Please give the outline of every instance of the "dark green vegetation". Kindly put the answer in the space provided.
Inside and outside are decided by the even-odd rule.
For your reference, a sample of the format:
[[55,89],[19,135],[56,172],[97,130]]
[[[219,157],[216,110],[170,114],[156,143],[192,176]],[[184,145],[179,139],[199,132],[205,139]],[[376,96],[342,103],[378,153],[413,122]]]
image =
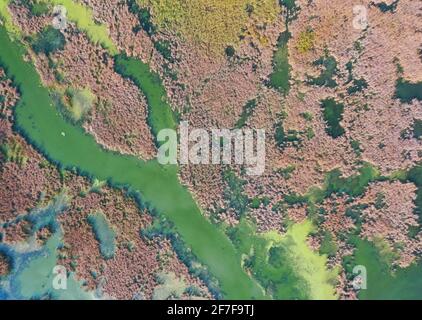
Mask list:
[[288,31],[284,31],[279,37],[277,45],[277,49],[274,55],[273,60],[273,73],[269,77],[269,83],[270,87],[274,88],[284,95],[287,95],[290,89],[290,68],[288,57],[288,42],[290,38],[290,34]]
[[41,16],[46,14],[49,12],[50,8],[48,4],[43,2],[39,2],[36,0],[24,0],[23,3],[23,5],[27,6],[30,11],[32,15],[37,16]]
[[332,56],[330,56],[327,51],[324,56],[320,58],[313,63],[314,66],[319,67],[323,69],[318,77],[308,77],[308,82],[310,85],[323,86],[331,88],[335,88],[337,86],[337,82],[332,78],[338,73],[337,63],[336,59]]
[[284,120],[286,115],[282,114],[279,116],[280,120],[278,120],[274,126],[274,137],[278,147],[281,149],[291,146],[298,148],[301,144],[303,140],[302,136],[307,134],[307,132],[303,132],[295,130],[286,130],[284,129],[283,120]]
[[141,30],[142,29],[143,30],[150,36],[154,35],[156,32],[156,28],[153,24],[151,20],[152,18],[149,9],[140,7],[137,2],[136,0],[127,0],[128,8],[129,6],[129,11],[133,14],[138,17],[139,24],[135,29],[134,31],[137,32]]
[[348,75],[346,83],[350,83],[352,81],[354,77],[353,78],[353,74],[354,62],[356,61],[350,60],[351,61],[347,62],[345,66],[347,71],[348,71]]
[[3,117],[5,112],[6,106],[5,102],[6,100],[5,96],[4,96],[0,94],[0,118]]
[[286,20],[286,24],[287,30],[290,23],[291,22],[295,19],[296,19],[300,9],[300,7],[296,5],[296,0],[279,0],[279,5],[286,10],[283,10]]
[[369,183],[375,181],[380,178],[379,172],[369,163],[364,163],[359,169],[359,174],[343,178],[340,169],[335,169],[327,173],[326,175],[324,184],[322,188],[317,187],[313,187],[304,195],[300,195],[293,193],[285,196],[284,201],[288,204],[292,205],[297,204],[310,204],[321,203],[325,198],[329,197],[333,194],[346,194],[352,197],[357,197],[363,194]]
[[362,195],[369,183],[375,181],[379,176],[379,172],[372,165],[368,163],[364,163],[360,169],[358,175],[350,176],[346,178],[341,177],[341,172],[337,169],[332,171],[327,174],[326,179],[325,186],[325,191],[326,195],[330,195],[334,193],[339,194],[346,194],[350,196],[355,197]]
[[362,91],[368,87],[368,84],[365,79],[361,78],[359,79],[353,79],[352,87],[351,85],[347,90],[348,94],[351,95],[357,92],[361,92]]
[[223,172],[223,179],[226,183],[226,187],[224,191],[224,198],[228,203],[230,207],[234,210],[238,216],[243,216],[246,212],[248,208],[248,203],[249,201],[247,196],[244,191],[244,186],[246,182],[238,177],[237,177],[235,172],[231,170],[227,170]]
[[411,103],[412,100],[416,99],[420,101],[422,101],[422,82],[414,83],[412,83],[403,79],[404,78],[399,78],[399,79],[396,84],[396,88],[395,97],[399,99],[403,103]]
[[170,62],[174,62],[174,60],[172,56],[171,45],[169,41],[164,40],[162,41],[155,41],[154,44],[155,49],[162,55],[162,57]]
[[329,257],[333,257],[336,255],[338,248],[336,243],[334,239],[333,240],[333,235],[329,232],[325,232],[322,238],[321,244],[319,250],[320,254],[325,254]]
[[282,122],[280,120],[275,126],[275,131],[274,136],[277,143],[277,145],[279,148],[283,148],[286,146],[285,141],[285,132],[284,127]]
[[256,98],[252,100],[248,101],[243,108],[243,110],[239,120],[237,122],[235,127],[237,128],[241,128],[244,127],[247,121],[252,114],[257,104]]
[[350,143],[351,146],[356,155],[359,156],[361,155],[362,151],[360,142],[356,140],[351,140]]
[[363,210],[367,208],[369,206],[365,204],[360,204],[358,205],[354,205],[347,207],[345,214],[350,218],[352,219],[355,225],[357,232],[355,233],[359,234],[361,229],[361,227],[363,220],[362,218]]
[[288,50],[288,43],[291,37],[289,30],[289,26],[290,22],[296,19],[299,9],[294,0],[279,0],[279,5],[285,9],[283,10],[285,17],[286,31],[280,34],[277,44],[277,49],[274,55],[273,60],[273,73],[269,77],[269,81],[268,85],[273,88],[277,90],[281,93],[286,96],[289,92],[290,88],[290,84],[289,82],[291,77],[290,73],[291,67],[289,63]]
[[396,0],[389,4],[389,5],[384,2],[376,3],[372,5],[375,5],[382,13],[390,12],[392,13],[396,11],[397,7],[398,4],[400,0]]
[[312,121],[313,119],[313,114],[309,112],[304,112],[300,114],[306,121]]
[[291,145],[296,146],[300,145],[301,141],[302,141],[300,137],[298,132],[294,130],[288,130],[287,133],[284,129],[283,123],[281,122],[280,122],[275,125],[275,139],[279,148],[283,149],[288,146]]
[[413,134],[414,138],[419,139],[422,135],[422,120],[418,119],[414,119],[413,128]]
[[147,100],[149,108],[148,117],[148,123],[151,128],[153,135],[156,137],[161,129],[176,129],[175,118],[171,108],[168,103],[165,89],[158,74],[151,71],[148,65],[139,60],[121,55],[115,56],[115,70],[124,77],[131,79],[141,90],[144,94]]
[[44,29],[32,39],[30,39],[31,46],[36,53],[43,53],[48,55],[57,51],[63,50],[66,42],[64,35],[58,30],[51,26],[49,26]]
[[20,0],[20,4],[28,9],[33,16],[37,16],[38,17],[46,14],[50,11],[50,7],[47,3],[43,2],[39,2],[38,0]]
[[[110,182],[112,186],[128,188],[142,199],[142,203],[150,209],[166,217],[173,223],[183,242],[189,246],[197,259],[206,265],[210,273],[217,278],[224,297],[230,299],[240,299],[263,298],[262,289],[241,269],[240,256],[224,233],[211,224],[202,214],[186,188],[179,184],[176,166],[161,166],[155,161],[145,162],[133,157],[120,155],[103,150],[92,137],[84,133],[82,129],[67,122],[56,111],[48,90],[42,86],[39,76],[34,67],[23,60],[24,49],[16,42],[11,41],[4,27],[0,27],[0,42],[2,46],[0,53],[0,64],[21,92],[21,98],[15,108],[15,125],[17,130],[34,146],[51,161],[63,169],[76,169],[81,174]],[[171,110],[164,111],[159,109],[168,105],[160,100],[161,88],[149,87],[159,79],[148,73],[144,77],[152,82],[146,80],[140,85],[148,99],[151,109],[170,116]],[[144,72],[146,68],[139,60],[117,57],[123,68],[129,66],[131,71],[122,68],[136,79],[142,78],[138,73]],[[164,122],[155,117],[151,117],[158,120],[158,124],[152,123],[155,129],[160,128]],[[170,127],[174,127],[176,123],[169,123]],[[151,88],[154,92],[148,92]]]
[[228,58],[229,56],[229,58],[234,56],[235,54],[235,50],[233,46],[227,46],[225,49],[225,53]]
[[345,132],[343,128],[340,123],[343,119],[344,105],[335,101],[334,98],[328,98],[321,101],[321,106],[323,109],[323,117],[326,124],[326,130],[327,134],[333,138],[337,138],[343,135]]
[[266,207],[270,204],[270,198],[266,196],[265,196],[261,198],[257,197],[255,197],[249,201],[249,207],[253,209],[258,209],[262,204],[265,208]]
[[5,159],[6,162],[12,162],[16,163],[19,167],[23,167],[26,163],[28,159],[23,150],[22,146],[18,141],[14,139],[10,139],[7,143],[1,144],[0,145],[0,154],[2,154]]
[[289,165],[289,166],[277,170],[277,173],[281,175],[284,179],[290,179],[293,173],[296,169],[296,166],[294,165]]
[[100,212],[94,214],[90,214],[87,219],[92,228],[95,235],[100,244],[100,251],[102,255],[105,259],[110,259],[114,257],[116,246],[115,241],[116,235],[114,231],[107,220],[104,214]]
[[418,165],[410,170],[407,174],[407,180],[415,184],[418,189],[417,190],[417,196],[415,200],[415,213],[418,214],[419,218],[419,223],[422,224],[422,165]]
[[222,172],[225,185],[224,192],[224,199],[229,207],[235,212],[238,217],[242,217],[246,216],[249,208],[254,209],[258,209],[262,204],[265,208],[270,204],[270,200],[267,196],[250,198],[246,194],[244,188],[246,181],[239,177],[238,176],[235,171],[228,169]]

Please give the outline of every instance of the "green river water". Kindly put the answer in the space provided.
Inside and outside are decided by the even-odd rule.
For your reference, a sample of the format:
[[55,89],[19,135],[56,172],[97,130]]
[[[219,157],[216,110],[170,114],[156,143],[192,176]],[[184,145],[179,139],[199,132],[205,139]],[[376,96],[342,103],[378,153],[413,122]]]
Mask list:
[[[240,256],[226,235],[206,219],[186,188],[179,183],[176,166],[161,166],[155,161],[145,162],[134,157],[125,156],[102,149],[91,136],[86,134],[81,128],[66,122],[56,109],[47,89],[42,85],[39,75],[32,64],[23,60],[25,50],[22,45],[10,39],[4,27],[0,27],[0,64],[20,90],[20,99],[15,109],[15,125],[17,130],[33,145],[51,161],[63,168],[70,169],[75,168],[84,175],[108,181],[111,185],[128,187],[139,192],[144,202],[165,216],[174,223],[176,230],[197,257],[219,281],[225,299],[258,299],[264,297],[262,290],[258,285],[241,267]],[[147,73],[138,75],[140,79],[152,76]]]

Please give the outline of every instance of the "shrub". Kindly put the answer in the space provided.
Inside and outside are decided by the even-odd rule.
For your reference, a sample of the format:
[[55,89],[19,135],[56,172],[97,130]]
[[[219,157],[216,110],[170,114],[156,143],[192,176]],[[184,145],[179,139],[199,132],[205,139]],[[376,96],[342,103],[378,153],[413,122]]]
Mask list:
[[73,121],[78,121],[83,120],[88,113],[91,109],[97,97],[87,88],[83,89],[68,89],[67,95],[70,100],[71,105],[70,106],[70,110]]
[[227,46],[225,50],[226,56],[229,57],[233,57],[235,53],[235,50],[233,46]]
[[312,121],[313,119],[313,114],[309,112],[304,112],[300,114],[306,121]]
[[333,238],[332,234],[329,232],[325,232],[323,238],[321,242],[320,250],[319,250],[321,254],[325,254],[329,257],[334,257],[338,249],[338,247],[336,243]]
[[153,43],[155,48],[163,57],[163,58],[171,62],[175,61],[174,60],[172,56],[171,48],[170,43],[169,41],[157,41]]
[[422,120],[414,119],[413,130],[413,134],[414,138],[419,139],[421,136],[422,138]]
[[223,178],[227,185],[224,192],[224,197],[229,204],[230,207],[235,210],[238,215],[241,216],[245,214],[247,210],[249,201],[248,197],[244,193],[244,189],[245,181],[237,177],[235,173],[230,170],[228,170],[223,173]]
[[236,124],[236,128],[242,128],[246,123],[248,119],[252,114],[254,110],[256,107],[257,103],[256,99],[252,99],[254,100],[250,100],[244,105],[242,113],[239,120],[238,120]]
[[283,148],[285,147],[285,134],[283,124],[284,123],[280,122],[276,124],[275,128],[275,132],[274,137],[276,141],[278,147]]
[[36,37],[31,40],[31,44],[33,49],[36,53],[43,53],[47,55],[64,49],[66,41],[64,35],[58,30],[52,27],[53,26],[48,26],[39,33]]
[[323,69],[318,77],[309,77],[308,82],[309,84],[319,86],[324,86],[330,88],[335,88],[337,85],[337,83],[333,77],[338,73],[337,63],[336,59],[328,54],[326,51],[324,55],[312,63],[316,67],[324,68]]
[[140,31],[138,30],[142,29],[150,36],[154,35],[156,31],[156,27],[153,24],[151,20],[151,15],[149,10],[145,8],[141,8],[138,4],[136,0],[129,0],[128,2],[129,10],[130,12],[138,17],[139,22],[139,26],[135,28],[135,32]]
[[46,14],[49,12],[49,6],[47,3],[41,2],[35,2],[31,4],[29,9],[30,9],[31,14],[38,17]]
[[18,140],[14,139],[10,139],[6,144],[0,146],[0,153],[2,153],[5,158],[7,162],[11,162],[16,163],[19,167],[23,167],[27,163],[28,159],[21,144],[20,144]]
[[333,98],[328,98],[321,101],[321,106],[323,109],[323,116],[326,123],[326,130],[327,134],[331,136],[332,138],[336,138],[341,136],[346,132],[343,128],[340,123],[343,119],[344,105],[336,102]]
[[276,89],[284,95],[288,95],[290,88],[290,82],[291,74],[290,76],[291,67],[289,63],[288,44],[289,40],[291,36],[289,32],[286,31],[281,34],[278,40],[277,49],[274,55],[272,65],[273,63],[273,72],[274,73],[270,74],[269,83],[270,86]]
[[297,46],[299,53],[306,53],[310,51],[314,46],[314,42],[315,36],[314,32],[312,29],[308,28],[307,30],[300,33]]

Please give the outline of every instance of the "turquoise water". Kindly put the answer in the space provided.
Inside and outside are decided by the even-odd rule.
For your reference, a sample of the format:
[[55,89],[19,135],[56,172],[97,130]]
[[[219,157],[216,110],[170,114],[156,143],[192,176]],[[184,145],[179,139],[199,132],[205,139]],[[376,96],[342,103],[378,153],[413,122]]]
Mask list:
[[[95,298],[94,293],[85,292],[81,287],[81,283],[75,280],[73,274],[68,274],[67,285],[67,290],[54,289],[53,284],[53,280],[56,275],[53,270],[58,264],[57,250],[62,246],[62,231],[57,221],[57,216],[65,210],[67,203],[66,197],[62,194],[45,208],[35,209],[27,215],[21,216],[15,221],[10,223],[16,223],[19,219],[24,219],[31,223],[31,230],[30,235],[27,241],[16,245],[10,245],[0,244],[0,252],[7,257],[11,264],[11,268],[10,272],[7,276],[0,279],[0,299],[38,299],[47,298],[68,300],[77,299],[91,299]],[[36,232],[47,226],[52,234],[42,247],[36,244],[35,240]]]
[[115,253],[116,247],[115,241],[116,235],[112,227],[107,220],[104,214],[100,212],[92,214],[88,215],[88,221],[92,228],[96,237],[100,244],[100,251],[102,255],[105,259],[109,259],[113,258]]

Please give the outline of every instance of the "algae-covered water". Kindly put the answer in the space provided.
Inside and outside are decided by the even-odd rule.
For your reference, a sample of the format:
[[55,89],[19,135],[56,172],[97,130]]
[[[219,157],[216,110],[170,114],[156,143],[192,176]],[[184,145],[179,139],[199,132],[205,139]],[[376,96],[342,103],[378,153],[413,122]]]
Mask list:
[[356,265],[361,265],[365,267],[367,272],[367,289],[359,291],[359,299],[366,300],[422,300],[422,265],[415,264],[405,269],[399,269],[395,272],[391,272],[390,267],[384,263],[380,258],[379,253],[371,242],[360,240],[357,245],[355,261]]

